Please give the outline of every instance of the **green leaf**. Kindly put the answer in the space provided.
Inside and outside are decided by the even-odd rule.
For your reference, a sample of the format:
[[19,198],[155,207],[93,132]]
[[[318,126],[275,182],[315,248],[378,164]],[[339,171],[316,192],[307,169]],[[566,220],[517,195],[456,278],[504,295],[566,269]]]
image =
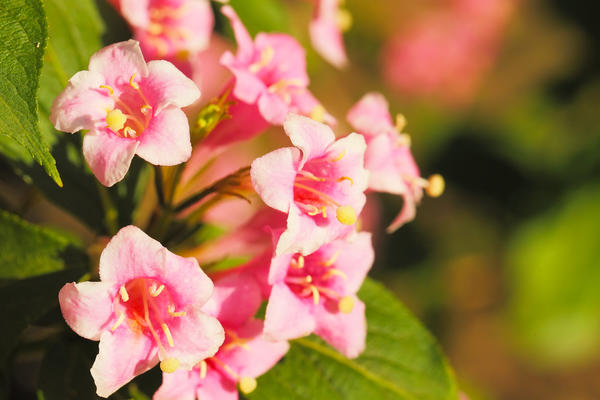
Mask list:
[[65,261],[60,257],[75,251],[73,247],[76,243],[74,239],[54,230],[37,226],[29,223],[10,213],[0,210],[0,279],[19,278],[25,278],[65,269]]
[[368,329],[366,350],[358,359],[347,359],[319,339],[312,337],[292,341],[291,349],[282,362],[258,380],[258,387],[248,398],[264,400],[285,398],[290,400],[303,399],[310,400],[327,399],[354,400],[377,399],[430,400],[451,400],[457,398],[457,387],[453,374],[438,345],[426,330],[391,293],[379,284],[367,279],[358,295],[366,304]]
[[[56,163],[49,150],[48,146],[43,139],[38,125],[37,92],[42,64],[42,57],[46,44],[47,27],[42,6],[40,0],[3,0],[0,4],[0,113],[1,117],[0,122],[0,148],[10,147],[8,138],[26,149],[33,158],[40,164],[60,187],[62,182],[56,167]],[[16,151],[13,147],[8,151],[14,156]]]
[[589,186],[571,193],[554,209],[527,223],[516,233],[510,245],[508,255],[508,277],[511,287],[509,303],[509,311],[516,341],[522,352],[534,360],[549,365],[563,366],[569,363],[576,363],[591,359],[599,354],[600,342],[600,249],[598,242],[600,227],[598,220],[600,213],[600,186]]
[[[285,33],[289,32],[288,15],[281,1],[275,0],[230,0],[229,3],[235,10],[251,35],[255,35],[259,32],[281,32]],[[225,21],[224,17],[219,12],[218,16],[221,21]],[[228,27],[228,22],[224,24]]]

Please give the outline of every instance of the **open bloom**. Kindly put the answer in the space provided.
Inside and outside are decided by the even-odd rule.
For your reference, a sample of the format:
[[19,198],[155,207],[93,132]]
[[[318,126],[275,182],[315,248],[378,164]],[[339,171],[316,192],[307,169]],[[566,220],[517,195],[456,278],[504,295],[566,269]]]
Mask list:
[[416,216],[416,206],[420,201],[423,195],[424,188],[431,197],[440,196],[444,189],[444,181],[440,175],[432,175],[428,180],[421,177],[419,169],[412,155],[410,148],[410,136],[401,133],[405,124],[404,116],[398,115],[395,126],[388,110],[388,103],[380,93],[368,93],[348,112],[347,119],[354,128],[365,137],[367,148],[365,155],[365,166],[370,173],[369,178],[369,189],[380,192],[386,192],[403,196],[404,203],[401,211],[388,228],[388,232],[393,232],[405,223],[411,221]]
[[352,23],[352,16],[347,10],[341,7],[343,0],[316,0],[316,5],[313,19],[311,21],[309,29],[312,44],[316,51],[331,64],[339,68],[344,67],[348,62],[342,35],[342,32],[348,30]]
[[224,340],[224,331],[217,319],[204,313],[201,308],[211,295],[213,288],[212,282],[199,267],[196,259],[180,257],[170,252],[135,226],[126,226],[115,235],[101,254],[99,268],[101,282],[68,283],[60,291],[59,300],[62,313],[68,325],[81,336],[93,340],[100,340],[99,351],[91,370],[99,396],[107,397],[133,378],[153,367],[160,361],[161,370],[172,373],[179,368],[190,369],[204,358],[213,356]]
[[211,144],[224,144],[238,140],[248,139],[264,130],[270,125],[282,125],[288,112],[293,112],[305,115],[311,115],[315,118],[330,123],[334,121],[308,90],[309,79],[306,72],[305,52],[301,45],[291,36],[278,33],[259,33],[254,41],[231,6],[223,6],[222,13],[229,18],[238,46],[236,55],[227,50],[221,58],[221,64],[228,68],[234,76],[230,98],[234,102],[229,111],[233,118],[221,122],[206,140]]
[[323,246],[310,255],[292,254],[277,256],[272,259],[269,275],[269,283],[273,285],[266,310],[264,335],[273,339],[283,340],[301,337],[314,332],[346,356],[350,358],[358,356],[364,348],[366,335],[365,309],[363,304],[355,295],[372,265],[374,257],[370,233],[362,232],[343,240],[337,240]]
[[181,108],[194,102],[200,95],[198,88],[169,62],[160,60],[145,63],[137,41],[130,40],[108,46],[94,54],[90,59],[89,70],[76,73],[69,81],[68,86],[57,96],[52,106],[50,118],[56,129],[72,133],[82,130],[89,130],[83,141],[84,156],[92,171],[102,184],[110,186],[123,179],[135,154],[155,165],[175,165],[190,159],[191,149],[188,120]]
[[243,393],[250,393],[256,386],[256,378],[264,373],[280,360],[290,347],[286,341],[269,341],[262,336],[263,322],[253,318],[262,301],[261,291],[252,278],[243,273],[234,272],[216,281],[214,294],[204,308],[206,312],[217,317],[224,327],[226,338],[224,344],[214,356],[200,362],[190,371],[177,371],[171,374],[163,374],[163,384],[154,395],[153,400],[184,400],[205,399],[238,400],[237,384]]
[[299,252],[306,255],[311,253],[326,243],[350,233],[366,200],[364,194],[368,181],[368,173],[362,165],[366,146],[362,135],[353,133],[336,141],[333,132],[328,126],[305,117],[293,114],[289,114],[284,124],[285,131],[296,147],[281,148],[256,159],[251,166],[251,176],[254,188],[267,205],[288,215],[286,229],[278,240],[276,254]]
[[190,54],[194,54],[204,49],[208,46],[214,23],[214,17],[208,0],[110,0],[131,26],[136,40],[140,41],[144,56],[148,59],[169,59],[174,58],[185,59]]

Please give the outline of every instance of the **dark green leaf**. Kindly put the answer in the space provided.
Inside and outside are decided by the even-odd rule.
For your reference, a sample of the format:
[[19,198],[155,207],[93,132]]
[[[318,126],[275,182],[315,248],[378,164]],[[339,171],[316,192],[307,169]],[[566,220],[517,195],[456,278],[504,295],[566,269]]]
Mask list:
[[58,185],[63,185],[56,167],[56,163],[43,139],[38,125],[37,92],[42,64],[42,56],[46,47],[47,28],[43,9],[39,0],[3,0],[0,4],[0,115],[4,116],[0,120],[0,148],[11,156],[20,158],[19,151],[7,138],[26,149],[31,157],[41,164]]
[[368,325],[367,348],[359,358],[351,360],[346,358],[317,338],[312,337],[300,339],[292,342],[291,350],[280,364],[258,380],[258,388],[248,398],[264,400],[285,398],[290,400],[303,399],[309,400],[328,399],[352,400],[377,399],[435,400],[451,400],[457,398],[457,388],[453,374],[436,342],[426,330],[405,308],[399,301],[380,284],[367,280],[358,295],[366,304]]
[[[230,0],[229,3],[236,11],[251,35],[254,35],[259,32],[289,32],[288,18],[285,8],[281,1],[273,0]],[[218,16],[222,20],[223,16]]]
[[64,269],[65,265],[61,255],[74,250],[68,247],[76,245],[74,239],[54,230],[37,226],[29,223],[10,213],[0,210],[0,279],[17,278],[24,278],[56,271]]

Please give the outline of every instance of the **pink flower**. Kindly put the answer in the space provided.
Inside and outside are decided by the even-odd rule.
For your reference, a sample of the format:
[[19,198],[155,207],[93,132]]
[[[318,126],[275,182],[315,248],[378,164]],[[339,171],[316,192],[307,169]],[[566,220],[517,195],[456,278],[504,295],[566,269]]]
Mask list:
[[266,310],[264,335],[277,340],[286,340],[301,337],[314,332],[349,358],[357,357],[364,349],[366,333],[365,309],[363,304],[355,295],[372,265],[374,257],[370,233],[362,232],[343,240],[337,240],[323,246],[308,256],[286,254],[272,258],[268,282],[273,285]]
[[256,191],[268,206],[287,214],[287,227],[277,243],[276,254],[295,253],[310,254],[324,244],[351,232],[358,215],[364,206],[368,177],[368,173],[363,167],[365,141],[361,135],[354,133],[336,141],[333,132],[328,126],[302,116],[289,114],[284,124],[284,128],[295,147],[281,148],[257,159],[251,164],[251,178]]
[[205,49],[208,45],[214,24],[214,17],[208,0],[110,0],[131,26],[134,32],[135,39],[139,41],[144,55],[148,59],[187,59],[188,55],[193,54]]
[[105,47],[91,57],[88,71],[80,71],[71,78],[67,87],[57,96],[52,106],[50,118],[56,129],[72,133],[82,130],[89,130],[83,141],[84,156],[92,171],[102,184],[110,186],[123,179],[135,153],[154,165],[174,165],[186,161],[191,156],[191,147],[188,120],[181,108],[194,102],[200,95],[198,88],[168,61],[145,62],[137,41],[130,40]]
[[263,131],[270,125],[282,125],[288,112],[311,115],[316,119],[330,123],[335,122],[308,90],[309,79],[306,72],[305,52],[299,43],[290,35],[275,33],[260,33],[253,40],[235,12],[230,6],[223,6],[222,13],[229,18],[238,46],[236,55],[229,51],[225,52],[221,58],[221,64],[228,68],[235,77],[230,98],[234,103],[228,111],[234,117],[220,123],[207,139],[207,143],[214,146],[221,145],[234,141],[248,139]]
[[203,399],[238,400],[237,384],[242,392],[249,393],[256,387],[256,378],[264,373],[279,361],[290,347],[286,341],[268,341],[262,336],[263,322],[253,318],[262,301],[261,291],[252,278],[245,274],[233,273],[215,282],[215,292],[204,308],[206,312],[218,318],[225,328],[226,336],[225,343],[214,356],[200,362],[191,371],[177,371],[171,374],[163,374],[163,384],[154,395],[153,400],[186,400]]
[[201,308],[211,295],[213,288],[212,282],[199,267],[196,259],[180,257],[170,252],[135,226],[129,226],[120,230],[112,239],[102,253],[99,266],[100,282],[67,283],[60,291],[59,300],[63,316],[68,325],[78,334],[88,339],[100,341],[98,355],[91,369],[99,397],[107,397],[133,378],[153,367],[160,361],[161,369],[166,372],[172,372],[179,368],[190,369],[204,358],[212,356],[224,341],[223,328],[216,319],[202,312]]
[[347,118],[352,127],[363,135],[367,144],[367,149],[365,153],[365,166],[370,173],[369,178],[369,189],[380,192],[386,192],[403,196],[404,200],[403,209],[387,229],[391,233],[407,222],[411,221],[416,216],[416,205],[421,201],[424,187],[430,196],[437,197],[444,191],[444,181],[440,175],[434,175],[428,180],[422,178],[418,167],[410,150],[410,136],[401,133],[406,121],[403,116],[398,115],[395,127],[388,110],[388,103],[380,93],[368,93],[348,112]]
[[316,51],[331,64],[339,68],[346,66],[348,62],[342,36],[342,31],[348,30],[352,22],[352,18],[348,11],[340,7],[344,0],[316,0],[316,6],[314,16],[310,24],[310,35],[312,44]]

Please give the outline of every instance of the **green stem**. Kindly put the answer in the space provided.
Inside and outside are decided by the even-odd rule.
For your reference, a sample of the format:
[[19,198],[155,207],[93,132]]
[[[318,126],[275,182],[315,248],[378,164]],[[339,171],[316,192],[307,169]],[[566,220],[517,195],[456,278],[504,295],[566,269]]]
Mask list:
[[97,180],[96,182],[99,194],[104,211],[104,220],[105,226],[110,236],[116,234],[119,228],[118,219],[118,211],[114,205],[107,188],[101,184]]

